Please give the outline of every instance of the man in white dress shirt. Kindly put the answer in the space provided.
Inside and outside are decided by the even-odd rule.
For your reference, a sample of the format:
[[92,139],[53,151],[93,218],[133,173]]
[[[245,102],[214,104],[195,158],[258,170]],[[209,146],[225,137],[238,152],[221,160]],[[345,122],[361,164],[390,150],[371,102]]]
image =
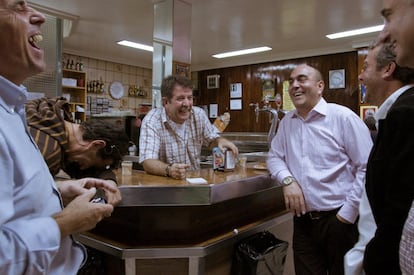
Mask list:
[[358,216],[358,208],[364,180],[366,164],[372,144],[372,140],[368,128],[360,118],[351,110],[344,106],[326,102],[323,98],[324,82],[320,72],[313,67],[306,64],[300,64],[290,74],[289,94],[297,110],[287,113],[281,122],[277,133],[272,141],[267,162],[267,166],[272,177],[282,185],[286,207],[295,214],[293,240],[294,263],[296,274],[332,274],[339,275],[344,273],[343,258],[346,252],[356,243],[358,234],[355,222]]

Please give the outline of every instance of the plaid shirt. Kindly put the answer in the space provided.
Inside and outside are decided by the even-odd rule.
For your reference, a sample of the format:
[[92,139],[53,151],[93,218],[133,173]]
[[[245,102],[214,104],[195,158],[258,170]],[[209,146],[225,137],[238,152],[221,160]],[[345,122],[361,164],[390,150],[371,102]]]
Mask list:
[[208,146],[211,142],[219,137],[217,131],[210,122],[205,113],[201,108],[193,106],[191,116],[184,124],[184,130],[181,135],[177,130],[176,125],[167,117],[165,108],[156,108],[152,110],[147,114],[142,122],[140,133],[139,152],[139,159],[140,163],[147,159],[157,159],[168,164],[179,163],[185,163],[191,165],[190,169],[195,170],[200,169],[200,158],[201,148],[203,145]]
[[402,274],[414,274],[414,200],[410,210],[406,221],[403,230],[400,243],[400,265]]

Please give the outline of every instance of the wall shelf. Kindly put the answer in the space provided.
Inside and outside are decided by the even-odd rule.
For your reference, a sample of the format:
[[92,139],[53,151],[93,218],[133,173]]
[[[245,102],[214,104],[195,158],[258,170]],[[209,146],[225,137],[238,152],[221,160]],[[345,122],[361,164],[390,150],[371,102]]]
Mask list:
[[[62,77],[65,78],[76,79],[76,86],[72,86],[62,85],[62,95],[68,99],[70,106],[70,110],[75,121],[76,122],[82,122],[86,120],[86,109],[87,105],[86,98],[87,93],[86,88],[87,79],[86,78],[86,72],[81,71],[62,69]],[[79,107],[83,109],[83,111],[79,111]]]

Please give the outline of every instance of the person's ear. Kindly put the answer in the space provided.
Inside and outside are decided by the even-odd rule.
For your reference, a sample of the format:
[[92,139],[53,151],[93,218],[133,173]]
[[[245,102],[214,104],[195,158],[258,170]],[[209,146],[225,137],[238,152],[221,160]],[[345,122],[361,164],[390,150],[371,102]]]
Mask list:
[[323,93],[324,87],[325,85],[323,80],[319,80],[317,83],[317,86],[320,93],[321,94]]
[[397,66],[395,62],[392,62],[390,63],[386,66],[385,67],[383,73],[383,77],[384,79],[388,79],[392,77],[393,77],[393,73],[394,73],[396,69],[396,65]]
[[93,140],[91,143],[91,145],[95,147],[98,150],[105,147],[106,145],[106,141],[102,140]]
[[168,101],[166,97],[162,97],[162,105],[165,106],[166,105]]

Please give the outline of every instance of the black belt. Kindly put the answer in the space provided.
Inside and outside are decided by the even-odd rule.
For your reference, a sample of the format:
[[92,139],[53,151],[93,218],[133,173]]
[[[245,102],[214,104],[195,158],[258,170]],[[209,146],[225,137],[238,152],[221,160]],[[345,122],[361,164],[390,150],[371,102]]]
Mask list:
[[330,216],[334,215],[338,212],[339,208],[336,209],[327,211],[312,211],[308,212],[302,216],[308,218],[312,220],[317,220]]

